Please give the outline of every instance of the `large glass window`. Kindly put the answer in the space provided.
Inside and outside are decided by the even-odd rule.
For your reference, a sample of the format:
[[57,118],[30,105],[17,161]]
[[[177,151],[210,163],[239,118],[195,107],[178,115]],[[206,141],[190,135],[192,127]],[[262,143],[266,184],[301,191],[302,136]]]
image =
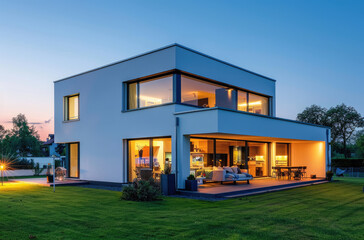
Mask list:
[[236,91],[227,87],[215,84],[200,80],[190,77],[182,75],[181,78],[181,102],[187,104],[208,108],[219,106],[220,107],[232,108],[234,109],[236,105]]
[[206,168],[211,168],[211,170],[214,165],[215,167],[214,160],[214,141],[209,139],[203,139],[191,138],[190,141],[190,170],[192,175],[193,173],[196,177],[197,176],[202,174],[202,170]]
[[249,94],[249,101],[248,105],[249,109],[248,108],[249,112],[259,114],[268,115],[269,113],[269,106],[268,102],[269,102],[267,97],[265,97],[258,95],[250,93]]
[[67,121],[74,120],[78,120],[79,118],[79,95],[73,95],[71,96],[66,96],[64,99],[64,120]]
[[133,109],[152,106],[159,105],[172,102],[173,100],[173,75],[168,75],[170,76],[166,76],[149,80],[133,83],[128,84],[128,109]]
[[238,94],[238,110],[241,111],[247,111],[247,92],[243,91],[240,91],[239,89]]
[[[177,102],[205,108],[217,107],[249,112],[258,114],[269,115],[269,98],[256,94],[251,93],[226,86],[222,84],[218,84],[181,74],[176,74],[177,84],[174,88],[173,74],[165,76],[127,84],[127,109],[135,109],[159,105],[167,103],[172,103],[176,98]],[[173,89],[180,90],[180,92],[175,97]]]
[[267,176],[268,174],[268,143],[252,142],[248,142],[248,172],[254,177],[258,177]]
[[276,143],[276,151],[275,162],[275,166],[289,166],[289,144],[283,143]]
[[245,143],[244,141],[222,140],[216,140],[216,165],[221,167],[228,166],[237,166],[242,169],[246,169],[245,152]]
[[[129,177],[128,181],[131,182],[136,178],[139,179],[147,179],[153,177],[158,180],[162,172],[168,164],[171,168],[172,161],[171,138],[159,138],[157,139],[150,139],[134,140],[130,140],[128,144],[129,146]],[[152,143],[152,149],[150,148]]]

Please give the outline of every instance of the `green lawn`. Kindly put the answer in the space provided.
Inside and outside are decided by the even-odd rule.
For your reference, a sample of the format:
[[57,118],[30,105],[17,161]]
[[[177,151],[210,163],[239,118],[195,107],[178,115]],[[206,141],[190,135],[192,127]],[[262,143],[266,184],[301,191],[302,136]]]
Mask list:
[[6,183],[4,187],[0,187],[0,239],[29,239],[30,234],[39,239],[194,239],[326,239],[363,239],[364,233],[364,195],[363,191],[364,179],[340,178],[340,182],[336,182],[272,193],[216,202],[211,202],[178,198],[166,198],[162,201],[148,203],[121,201],[119,192],[92,189],[77,187],[58,187],[56,193],[52,193],[52,188],[18,183]]

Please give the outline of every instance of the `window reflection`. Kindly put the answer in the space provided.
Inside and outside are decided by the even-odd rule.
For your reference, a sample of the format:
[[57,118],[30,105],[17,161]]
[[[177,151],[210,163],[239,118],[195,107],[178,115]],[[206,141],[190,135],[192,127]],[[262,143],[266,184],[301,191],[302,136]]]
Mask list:
[[266,97],[260,96],[255,94],[249,93],[249,105],[248,103],[249,108],[249,112],[259,114],[268,115],[269,111],[268,102],[268,98]]

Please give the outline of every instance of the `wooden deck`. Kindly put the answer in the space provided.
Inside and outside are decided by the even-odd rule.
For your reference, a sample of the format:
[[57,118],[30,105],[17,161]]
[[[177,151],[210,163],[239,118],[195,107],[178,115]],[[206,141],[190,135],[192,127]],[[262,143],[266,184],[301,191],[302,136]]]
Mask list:
[[293,180],[279,180],[271,178],[259,178],[250,181],[250,185],[245,182],[239,182],[235,185],[229,182],[226,182],[222,184],[218,183],[207,183],[199,186],[197,191],[194,192],[182,190],[178,191],[180,195],[195,197],[208,198],[227,198],[240,197],[250,195],[258,194],[275,191],[285,190],[293,188],[307,186],[315,184],[323,183],[328,182],[324,179],[315,179]]

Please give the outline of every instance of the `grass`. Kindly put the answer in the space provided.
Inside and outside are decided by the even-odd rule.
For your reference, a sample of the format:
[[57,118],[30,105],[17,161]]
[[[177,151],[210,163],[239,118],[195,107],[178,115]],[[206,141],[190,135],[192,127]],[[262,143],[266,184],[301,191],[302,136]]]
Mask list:
[[337,182],[318,185],[224,201],[214,202],[168,197],[160,201],[144,203],[138,202],[120,201],[120,192],[91,189],[79,187],[58,187],[56,193],[52,193],[52,188],[20,183],[6,183],[4,187],[0,187],[0,239],[28,239],[30,235],[34,236],[38,239],[216,239],[363,239],[364,233],[364,195],[363,191],[364,179],[346,178],[342,178]]

